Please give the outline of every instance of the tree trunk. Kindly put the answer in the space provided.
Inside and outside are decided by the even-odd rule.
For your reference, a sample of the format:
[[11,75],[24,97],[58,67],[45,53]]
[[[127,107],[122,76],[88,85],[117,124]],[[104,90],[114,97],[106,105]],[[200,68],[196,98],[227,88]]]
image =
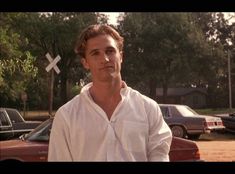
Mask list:
[[66,68],[63,68],[63,72],[61,74],[61,89],[60,93],[61,99],[61,103],[62,105],[66,103],[67,101],[67,72]]
[[166,103],[167,101],[167,93],[168,87],[167,83],[163,83],[163,103]]
[[149,93],[149,97],[153,99],[154,100],[156,100],[156,90],[157,84],[155,79],[154,78],[150,78],[149,83],[149,89],[150,89]]

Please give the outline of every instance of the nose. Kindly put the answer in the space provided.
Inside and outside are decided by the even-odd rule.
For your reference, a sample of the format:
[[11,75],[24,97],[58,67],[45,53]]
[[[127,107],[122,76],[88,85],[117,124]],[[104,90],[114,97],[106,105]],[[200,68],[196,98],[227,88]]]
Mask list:
[[109,62],[110,60],[108,56],[106,56],[108,55],[104,53],[102,57],[102,60],[105,62]]

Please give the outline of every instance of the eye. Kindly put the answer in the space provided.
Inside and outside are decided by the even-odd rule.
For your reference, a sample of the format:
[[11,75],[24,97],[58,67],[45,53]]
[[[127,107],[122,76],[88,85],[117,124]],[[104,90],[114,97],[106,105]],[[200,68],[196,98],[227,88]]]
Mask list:
[[106,52],[106,54],[111,54],[115,53],[115,49],[107,49]]
[[99,52],[97,51],[93,51],[95,52],[91,52],[93,53],[90,55],[95,56],[99,55]]

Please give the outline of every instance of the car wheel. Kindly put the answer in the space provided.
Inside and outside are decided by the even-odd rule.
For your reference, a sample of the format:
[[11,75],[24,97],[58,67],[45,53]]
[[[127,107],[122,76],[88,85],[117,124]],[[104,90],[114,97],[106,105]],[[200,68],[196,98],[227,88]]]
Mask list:
[[173,136],[180,137],[181,138],[185,138],[185,131],[183,127],[179,126],[172,126],[171,129]]

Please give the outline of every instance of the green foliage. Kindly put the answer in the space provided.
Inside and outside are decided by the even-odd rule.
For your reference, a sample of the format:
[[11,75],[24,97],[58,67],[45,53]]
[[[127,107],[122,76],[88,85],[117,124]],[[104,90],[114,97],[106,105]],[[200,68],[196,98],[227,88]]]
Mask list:
[[125,56],[122,70],[124,79],[132,86],[140,90],[144,93],[155,99],[155,91],[156,87],[162,87],[164,96],[167,97],[167,87],[188,87],[195,86],[208,88],[208,102],[214,106],[221,105],[226,105],[226,95],[224,95],[227,87],[226,76],[227,62],[226,49],[228,48],[227,41],[234,38],[234,30],[228,25],[228,21],[224,19],[222,13],[125,13],[123,17],[119,21],[120,25],[118,27],[125,39],[125,43],[124,54]]
[[27,86],[31,79],[35,78],[37,74],[37,69],[34,65],[35,58],[31,54],[29,51],[23,49],[23,46],[28,43],[12,28],[9,23],[10,17],[15,14],[10,15],[6,13],[6,14],[0,13],[0,23],[5,25],[0,25],[0,84],[0,99],[1,97],[0,104],[2,106],[7,105],[10,101],[13,102],[19,100],[20,93],[26,90]]
[[[203,62],[202,67],[206,63],[210,65],[210,73],[204,73],[207,80],[208,86],[208,101],[210,107],[226,107],[228,104],[228,79],[227,72],[228,74],[227,63],[227,59],[228,49],[233,53],[235,41],[235,23],[229,25],[229,20],[224,18],[224,13],[193,13],[194,21],[196,23],[201,27],[205,36],[207,40],[210,44],[211,49],[210,60],[209,62]],[[234,90],[235,78],[232,78],[232,88]],[[231,60],[235,60],[235,54],[232,53]],[[235,98],[233,96],[233,103],[235,102]],[[235,16],[235,12],[233,15]]]
[[77,82],[72,88],[71,90],[71,94],[70,98],[71,98],[79,94],[82,88],[82,87],[80,84],[79,86]]
[[1,63],[1,76],[2,82],[1,80],[0,90],[1,104],[4,104],[4,100],[10,100],[14,101],[18,100],[21,93],[26,90],[28,85],[32,79],[36,78],[37,74],[37,67],[33,66],[35,59],[29,52],[25,52],[19,59],[14,59],[2,60]]
[[[231,61],[235,62],[234,50],[235,36],[235,23],[229,25],[222,13],[213,13],[126,13],[119,18],[119,22],[118,29],[124,37],[125,41],[124,48],[124,60],[122,68],[122,72],[123,78],[128,84],[155,99],[155,91],[156,87],[163,87],[166,95],[167,87],[189,87],[192,85],[199,87],[207,87],[209,107],[224,107],[228,104],[227,65],[227,50],[231,51]],[[80,63],[80,59],[76,57],[73,50],[76,39],[81,30],[90,24],[99,23],[107,23],[107,16],[97,13],[54,12],[52,13],[0,13],[0,105],[15,105],[20,102],[19,97],[21,92],[24,91],[28,94],[28,99],[27,103],[30,108],[39,109],[43,109],[47,108],[49,74],[45,71],[48,61],[44,56],[48,52],[54,57],[59,54],[62,58],[58,65],[61,71],[60,75],[55,75],[54,93],[55,99],[55,106],[59,106],[67,101],[71,96],[67,97],[67,93],[74,95],[79,91],[75,84],[87,76]],[[68,80],[73,88],[67,89]],[[235,84],[235,79],[232,75],[232,84]]]
[[186,83],[192,79],[193,75],[192,69],[197,70],[196,68],[203,60],[204,62],[207,57],[201,53],[205,51],[205,40],[201,31],[198,27],[191,22],[191,16],[186,13],[128,13],[124,16],[124,20],[120,24],[119,28],[126,40],[125,55],[126,67],[123,68],[124,75],[127,79],[131,79],[129,83],[135,84],[142,83],[149,84],[150,92],[150,97],[154,98],[154,93],[151,92],[156,89],[156,86],[161,86],[166,88],[170,85],[176,83]]
[[[29,47],[32,53],[36,58],[36,64],[39,70],[38,77],[40,81],[39,91],[44,91],[44,97],[47,97],[47,93],[49,88],[47,84],[49,79],[49,76],[45,69],[49,62],[45,57],[45,55],[48,51],[53,57],[60,55],[61,59],[57,64],[61,72],[55,75],[55,84],[54,95],[57,99],[58,105],[65,103],[68,99],[66,91],[67,91],[67,82],[70,81],[73,85],[83,77],[85,73],[80,63],[80,59],[75,55],[74,51],[74,47],[78,34],[86,27],[91,24],[98,23],[96,22],[105,23],[108,19],[102,15],[94,13],[82,13],[68,12],[64,13],[58,12],[52,12],[50,13],[20,13],[16,16],[12,22],[13,27],[17,29],[21,35],[27,38],[29,42]],[[43,99],[47,102],[47,98]]]

